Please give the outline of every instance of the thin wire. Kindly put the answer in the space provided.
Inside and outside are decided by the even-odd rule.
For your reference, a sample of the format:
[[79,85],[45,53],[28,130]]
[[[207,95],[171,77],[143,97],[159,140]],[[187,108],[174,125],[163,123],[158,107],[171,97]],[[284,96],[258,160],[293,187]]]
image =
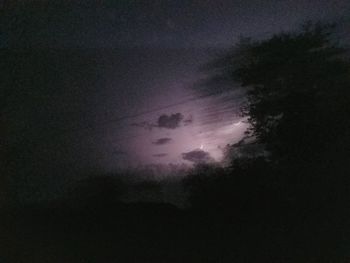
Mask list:
[[[112,123],[116,123],[120,125],[123,120],[131,119],[166,109],[185,104],[191,102],[207,98],[217,95],[222,95],[222,92],[214,92],[212,93],[206,94],[179,101],[178,102],[159,107],[144,111],[129,115],[126,115],[119,118],[113,119],[108,120],[83,127],[79,127],[74,129],[63,129],[61,130],[55,129],[55,139],[68,133],[73,133],[85,130],[95,130],[94,134],[85,134],[89,137],[93,137],[102,132],[105,132],[102,130],[97,130],[96,127],[103,126]],[[119,137],[113,138],[113,142],[115,142],[132,139],[137,137],[144,136],[144,134],[135,135],[118,138]],[[41,142],[45,141],[49,142],[50,141],[57,143],[56,139],[55,141],[50,140],[51,136],[49,137],[41,137]]]
[[160,111],[166,109],[185,104],[191,102],[206,98],[217,95],[222,95],[222,93],[220,92],[214,92],[209,94],[198,96],[184,100],[180,101],[160,107],[158,107],[148,110],[129,115],[126,115],[118,118],[112,119],[107,120],[83,127],[79,127],[74,129],[70,129],[60,130],[59,132],[63,133],[68,132],[76,132],[82,130],[89,129],[93,129],[97,126],[104,126],[104,125],[116,122],[121,122],[125,120],[130,119],[136,118],[144,115]]

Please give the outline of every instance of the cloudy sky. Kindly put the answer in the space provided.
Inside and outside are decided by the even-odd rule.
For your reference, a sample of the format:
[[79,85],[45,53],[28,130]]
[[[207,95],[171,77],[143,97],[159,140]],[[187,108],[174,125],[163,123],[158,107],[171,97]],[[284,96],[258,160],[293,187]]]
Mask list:
[[[240,89],[216,86],[210,91],[225,90],[222,94],[208,97],[195,87],[208,76],[199,70],[200,66],[211,60],[216,51],[230,47],[242,36],[250,36],[254,38],[263,38],[280,31],[295,29],[305,20],[319,20],[337,22],[339,26],[336,34],[344,40],[349,40],[350,2],[345,0],[269,0],[265,1],[227,0],[201,0],[181,1],[159,0],[150,1],[126,0],[114,0],[60,1],[0,1],[2,9],[0,46],[6,48],[29,49],[36,54],[25,60],[28,73],[23,73],[23,78],[33,80],[11,96],[4,112],[9,144],[21,141],[30,142],[30,157],[38,167],[55,164],[77,170],[81,168],[95,167],[110,170],[123,166],[134,166],[152,163],[194,163],[221,159],[223,146],[237,142],[242,137],[247,124],[236,114],[243,99]],[[32,61],[38,65],[33,67]]]

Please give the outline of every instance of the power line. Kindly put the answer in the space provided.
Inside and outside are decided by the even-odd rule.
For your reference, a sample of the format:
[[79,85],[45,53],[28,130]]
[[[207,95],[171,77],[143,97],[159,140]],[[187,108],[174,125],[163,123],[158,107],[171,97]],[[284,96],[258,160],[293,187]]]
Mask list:
[[80,127],[73,129],[68,129],[59,131],[62,132],[77,132],[81,130],[92,129],[93,129],[97,126],[103,126],[112,123],[117,122],[121,122],[125,120],[130,119],[136,118],[144,115],[160,111],[166,109],[185,104],[191,102],[210,97],[217,95],[221,95],[224,93],[218,92],[214,92],[212,93],[198,96],[183,100],[174,103],[144,111],[129,115],[126,115],[118,118],[106,120],[101,122],[95,123],[92,125],[88,125],[84,127]]
[[[52,136],[54,135],[56,139],[69,133],[73,133],[86,130],[91,130],[96,129],[93,134],[88,134],[89,137],[95,136],[102,131],[95,128],[100,127],[112,123],[116,123],[120,125],[122,121],[139,117],[148,114],[171,108],[176,106],[203,99],[218,95],[222,95],[225,93],[219,92],[213,92],[186,99],[173,103],[159,107],[157,107],[147,110],[133,114],[123,116],[118,118],[106,120],[101,122],[95,123],[92,125],[86,125],[82,127],[73,128],[69,129],[62,129],[50,128],[42,130],[40,133],[36,133],[39,137],[41,141],[51,141],[57,143],[57,140],[51,140]],[[139,135],[128,136],[120,138],[114,138],[113,140],[114,142],[118,141],[127,140],[139,137],[145,134],[137,134]],[[50,133],[49,136],[41,136],[40,134],[44,134],[46,131],[53,131],[54,134]]]

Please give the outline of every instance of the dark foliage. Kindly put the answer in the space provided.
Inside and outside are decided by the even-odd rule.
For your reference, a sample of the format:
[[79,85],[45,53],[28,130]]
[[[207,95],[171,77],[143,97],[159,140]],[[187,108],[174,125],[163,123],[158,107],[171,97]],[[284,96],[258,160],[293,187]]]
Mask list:
[[348,120],[350,95],[349,62],[346,56],[345,49],[336,44],[332,37],[333,26],[307,23],[303,27],[301,31],[296,33],[284,33],[278,34],[267,40],[260,41],[244,40],[223,60],[223,64],[217,64],[236,81],[247,90],[248,102],[243,112],[249,119],[252,128],[252,132],[261,142],[266,143],[270,151],[280,158],[288,156],[295,156],[313,159],[315,154],[326,150],[336,142],[338,148],[342,146],[337,138],[347,137],[347,129],[350,125]]
[[251,136],[256,137],[256,143],[265,145],[270,154],[265,157],[250,157],[233,160],[232,165],[229,169],[206,167],[199,167],[184,182],[189,192],[192,206],[203,213],[220,217],[228,228],[230,224],[256,231],[253,238],[260,241],[260,246],[279,258],[287,257],[291,260],[313,260],[330,259],[337,260],[346,254],[344,248],[350,230],[346,222],[350,215],[349,201],[350,179],[349,152],[350,144],[348,131],[350,124],[348,116],[350,112],[350,81],[349,77],[350,65],[344,49],[333,43],[331,33],[333,26],[317,24],[305,24],[300,32],[278,34],[267,40],[259,41],[244,40],[224,58],[213,63],[215,69],[222,74],[227,74],[247,90],[248,102],[242,113],[247,116],[251,125]]

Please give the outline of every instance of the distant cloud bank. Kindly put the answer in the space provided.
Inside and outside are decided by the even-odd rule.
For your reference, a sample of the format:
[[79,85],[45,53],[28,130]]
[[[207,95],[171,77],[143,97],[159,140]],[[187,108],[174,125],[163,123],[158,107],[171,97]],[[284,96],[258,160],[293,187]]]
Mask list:
[[209,163],[214,161],[214,160],[208,152],[198,149],[188,152],[184,153],[182,153],[182,159],[185,160],[198,164],[199,163]]

